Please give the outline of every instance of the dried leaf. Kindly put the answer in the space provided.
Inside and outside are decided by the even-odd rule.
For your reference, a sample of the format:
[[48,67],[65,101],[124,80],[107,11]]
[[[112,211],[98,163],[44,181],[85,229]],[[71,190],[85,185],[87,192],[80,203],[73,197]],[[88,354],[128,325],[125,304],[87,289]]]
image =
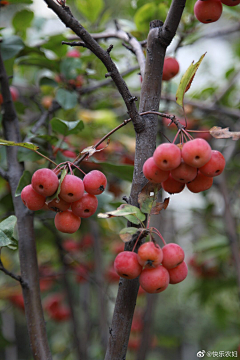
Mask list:
[[97,145],[93,145],[86,148],[81,151],[81,155],[82,154],[88,153],[88,157],[92,156],[95,152],[100,152],[106,148],[106,146],[107,148],[110,142],[110,138],[108,138],[107,143],[105,147],[97,150],[95,147]]
[[120,237],[123,241],[123,242],[127,242],[131,240],[133,235],[137,233],[139,230],[138,228],[130,227],[126,228],[125,228],[120,231],[119,235]]
[[138,196],[138,200],[140,207],[141,211],[144,213],[150,213],[152,207],[155,206],[156,201],[155,199],[156,195],[161,188],[161,184],[156,184],[149,182],[143,187],[143,188],[141,192],[140,192]]
[[165,198],[163,202],[160,202],[156,203],[156,205],[152,207],[151,212],[151,214],[155,215],[159,214],[162,209],[164,209],[165,210],[168,206],[170,198]]
[[215,138],[220,138],[218,139],[225,138],[232,138],[232,140],[238,140],[240,137],[240,132],[233,132],[229,131],[229,128],[223,128],[215,126],[211,128],[209,132]]
[[105,213],[99,213],[98,216],[100,218],[104,218],[119,217],[123,216],[124,217],[128,220],[135,224],[140,224],[142,220],[143,221],[145,220],[145,216],[140,210],[140,209],[134,206],[126,204],[122,204],[117,210],[115,210]]

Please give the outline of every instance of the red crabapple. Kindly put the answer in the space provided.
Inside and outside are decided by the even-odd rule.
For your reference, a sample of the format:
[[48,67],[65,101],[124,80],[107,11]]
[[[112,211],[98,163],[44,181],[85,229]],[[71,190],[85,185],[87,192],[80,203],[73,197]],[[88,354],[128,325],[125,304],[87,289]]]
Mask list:
[[154,160],[157,166],[161,169],[165,171],[170,171],[174,169],[180,165],[181,161],[181,152],[178,146],[174,144],[170,143],[164,143],[160,145],[159,145],[154,152],[153,157]]
[[197,175],[197,168],[195,168],[187,164],[183,161],[182,161],[180,165],[176,168],[171,171],[172,178],[182,183],[186,183],[192,181]]
[[86,174],[83,180],[84,185],[85,189],[86,192],[93,195],[98,195],[102,193],[105,189],[107,184],[107,180],[105,175],[100,171],[96,170],[93,170]]
[[74,214],[73,214],[71,210],[66,210],[68,211],[65,211],[57,213],[54,220],[56,228],[60,231],[64,233],[75,233],[79,228],[81,223],[81,219],[79,217]]
[[184,189],[185,185],[185,184],[174,179],[173,178],[171,174],[171,172],[167,180],[163,182],[162,181],[162,186],[165,191],[171,194],[179,193]]
[[187,184],[187,186],[190,191],[194,193],[198,193],[209,189],[212,185],[213,183],[213,179],[212,177],[208,177],[204,175],[199,172],[196,178],[192,181]]
[[162,248],[163,256],[162,264],[165,268],[170,269],[171,269],[177,266],[181,263],[183,262],[185,255],[183,250],[178,244],[174,243],[168,243]]
[[169,283],[169,274],[167,269],[161,265],[159,265],[155,268],[145,268],[142,272],[139,278],[139,282],[142,287],[146,292],[151,293],[156,293],[164,291],[167,287]]
[[203,166],[199,168],[199,171],[206,176],[210,177],[214,177],[219,175],[223,172],[225,165],[225,160],[224,156],[220,152],[216,150],[212,150],[212,152],[210,160]]
[[196,17],[200,22],[205,23],[209,23],[217,21],[220,17],[222,13],[222,5],[221,1],[213,0],[197,0],[197,1],[194,6],[194,13]]
[[25,206],[29,209],[33,211],[35,211],[39,210],[43,208],[45,204],[45,197],[36,192],[33,188],[31,184],[24,187],[21,193],[21,198]]
[[145,162],[143,166],[143,173],[146,178],[151,182],[158,183],[160,183],[164,181],[168,178],[169,174],[169,171],[166,171],[162,170],[158,167],[156,165],[152,156],[145,161]]
[[50,210],[58,212],[63,211],[65,211],[69,209],[70,205],[70,203],[68,203],[64,200],[59,197],[59,201],[56,200],[58,199],[55,199],[48,203],[48,205],[47,205]]
[[78,177],[77,176],[68,174],[64,178],[61,185],[60,196],[62,199],[69,203],[71,203],[81,199],[84,193],[84,188],[83,181]]
[[19,97],[19,93],[17,88],[14,86],[10,86],[10,91],[12,98],[13,102],[17,101]]
[[182,281],[186,278],[188,273],[188,269],[187,265],[185,261],[184,260],[181,264],[174,268],[168,270],[169,272],[170,280],[170,284],[176,284]]
[[137,255],[135,252],[129,251],[123,251],[116,256],[114,263],[114,267],[116,271],[119,276],[128,279],[133,279],[139,276],[142,271],[142,267],[139,263],[138,260]]
[[155,244],[151,241],[143,244],[139,247],[137,255],[138,261],[140,265],[146,268],[147,267],[155,267],[161,263],[163,258],[163,256],[162,249],[158,246],[160,245]]
[[68,57],[79,58],[81,57],[81,53],[76,49],[71,49],[73,50],[68,51],[66,55]]
[[203,166],[210,160],[211,156],[211,148],[207,141],[203,139],[199,138],[192,140],[185,143],[184,144],[182,150],[182,157],[185,163],[196,168],[202,167]]
[[168,81],[178,74],[179,70],[179,64],[177,60],[174,58],[168,57],[164,59],[164,64],[163,69],[162,80],[167,81]]
[[221,4],[222,3],[228,6],[235,6],[239,4],[240,4],[240,0],[221,0]]
[[87,194],[89,193],[84,193],[82,198],[77,201],[72,203],[71,206],[72,212],[76,215],[82,218],[87,218],[91,216],[95,213],[97,209],[98,203],[97,197],[95,195]]
[[56,191],[58,187],[59,183],[59,181],[57,175],[51,170],[47,168],[43,168],[38,170],[33,174],[31,182],[34,190],[43,196],[47,197],[53,195]]

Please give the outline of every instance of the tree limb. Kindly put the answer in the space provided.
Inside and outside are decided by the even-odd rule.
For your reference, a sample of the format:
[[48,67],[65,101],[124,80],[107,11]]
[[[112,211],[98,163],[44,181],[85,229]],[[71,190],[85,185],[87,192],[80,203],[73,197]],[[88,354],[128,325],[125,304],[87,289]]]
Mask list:
[[[23,164],[18,162],[17,155],[17,147],[12,147],[8,146],[7,152],[8,173],[15,213],[17,218],[17,223],[19,242],[19,254],[20,258],[21,278],[28,286],[22,286],[25,308],[25,314],[32,352],[34,360],[51,360],[51,355],[47,339],[45,324],[41,302],[39,283],[37,255],[34,236],[33,215],[25,213],[25,207],[20,197],[15,197],[15,192],[19,181],[24,169]],[[2,58],[0,53],[0,78],[3,101],[3,120],[2,120],[4,136],[6,140],[10,140],[16,142],[21,142],[18,119],[13,104],[9,87],[8,77],[6,72]]]

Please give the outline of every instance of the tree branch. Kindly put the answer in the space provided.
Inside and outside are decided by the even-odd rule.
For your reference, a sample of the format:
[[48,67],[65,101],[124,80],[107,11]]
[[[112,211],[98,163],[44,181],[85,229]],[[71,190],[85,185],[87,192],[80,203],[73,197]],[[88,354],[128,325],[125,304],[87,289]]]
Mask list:
[[128,110],[129,115],[132,119],[134,128],[137,133],[139,133],[143,131],[145,125],[143,120],[139,115],[135,104],[132,100],[133,97],[130,92],[125,82],[121,76],[116,66],[112,60],[109,53],[102,48],[91,36],[87,31],[70,13],[70,9],[67,7],[62,7],[57,4],[52,0],[44,0],[49,7],[54,11],[65,25],[70,28],[74,31],[76,35],[80,37],[88,47],[102,62],[105,66],[107,70],[117,87],[125,103]]
[[[25,207],[20,197],[15,197],[15,192],[19,181],[24,169],[23,164],[18,162],[17,155],[17,147],[7,147],[7,153],[8,173],[15,213],[17,218],[17,223],[19,242],[19,253],[20,259],[21,277],[24,283],[28,285],[22,287],[25,306],[25,313],[27,325],[33,357],[36,360],[51,360],[51,355],[47,339],[45,324],[41,302],[39,283],[38,267],[35,240],[34,238],[33,215],[25,212]],[[9,87],[8,77],[4,65],[2,58],[0,53],[0,76],[1,90],[3,98],[3,131],[5,139],[16,142],[21,142],[18,120],[13,104]]]
[[22,286],[23,287],[28,287],[28,284],[27,283],[23,281],[22,277],[18,275],[16,275],[6,269],[3,264],[0,258],[0,271],[4,272],[4,273],[20,283]]

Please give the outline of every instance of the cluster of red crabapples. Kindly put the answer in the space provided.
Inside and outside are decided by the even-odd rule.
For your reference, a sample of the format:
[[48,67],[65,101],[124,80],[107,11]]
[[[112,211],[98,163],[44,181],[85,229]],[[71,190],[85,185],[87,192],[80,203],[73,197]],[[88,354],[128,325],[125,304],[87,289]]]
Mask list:
[[221,16],[222,12],[222,4],[232,7],[238,5],[240,2],[240,0],[197,0],[194,6],[194,13],[196,17],[200,22],[205,23],[209,23],[217,21]]
[[139,282],[142,288],[148,293],[158,293],[163,291],[167,288],[169,284],[175,284],[179,283],[185,279],[188,273],[187,263],[184,260],[185,255],[183,250],[177,243],[171,243],[165,244],[162,248],[157,244],[151,241],[142,244],[139,248],[137,253],[130,251],[124,251],[119,253],[115,259],[114,263],[114,267],[119,276],[128,279],[133,279],[139,277]]
[[143,165],[143,171],[144,175],[150,182],[157,183],[161,183],[164,190],[171,194],[180,193],[186,185],[191,192],[198,193],[209,189],[212,185],[213,181],[213,177],[220,175],[224,169],[225,165],[225,159],[221,152],[212,149],[207,141],[200,138],[198,138],[185,142],[181,148],[173,143],[163,143],[157,147],[152,157],[148,158]]
[[21,193],[21,198],[24,204],[31,210],[36,211],[42,209],[52,210],[56,212],[55,220],[54,220],[56,228],[63,233],[73,233],[77,231],[81,223],[81,218],[87,218],[91,216],[96,212],[98,204],[98,200],[96,196],[102,193],[105,189],[107,184],[107,180],[105,176],[101,171],[93,170],[84,176],[83,180],[72,174],[65,175],[60,188],[59,199],[56,198],[48,202],[48,197],[52,197],[58,189],[59,185],[59,180],[57,174],[60,169],[51,170],[47,168],[43,168],[36,171],[32,177],[31,184],[24,187]]

